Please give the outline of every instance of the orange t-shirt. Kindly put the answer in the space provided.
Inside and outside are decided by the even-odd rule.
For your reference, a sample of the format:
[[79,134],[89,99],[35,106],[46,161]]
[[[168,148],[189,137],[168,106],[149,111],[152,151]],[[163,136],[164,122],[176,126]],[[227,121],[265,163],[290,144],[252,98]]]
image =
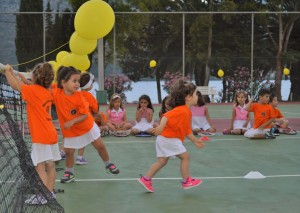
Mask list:
[[53,98],[49,90],[39,85],[30,85],[22,84],[21,89],[22,99],[26,101],[27,105],[26,105],[29,128],[32,140],[33,143],[48,144],[56,144],[58,141],[58,136],[55,128],[52,122],[52,118],[50,114],[51,104],[52,106]]
[[[254,103],[253,103],[250,108],[250,111],[253,112],[254,112],[254,129],[258,128],[263,124],[267,122],[272,118],[275,118],[275,113],[272,106],[268,104]],[[269,125],[264,128],[270,128],[270,125]]]
[[175,108],[165,113],[163,116],[166,116],[168,120],[166,125],[164,129],[161,134],[163,136],[169,138],[177,138],[184,142],[184,139],[186,135],[192,134],[191,125],[191,119],[192,115],[190,110],[187,105],[184,105],[176,107]]
[[274,112],[275,114],[275,118],[283,118],[284,117],[280,110],[276,108],[273,107]]
[[[85,134],[91,130],[94,124],[94,120],[92,116],[89,112],[89,106],[87,102],[80,92],[76,92],[71,95],[66,95],[62,89],[58,88],[56,84],[52,84],[52,93],[54,100],[54,104],[56,105],[57,113],[59,119],[60,125],[62,132],[63,137],[73,137],[80,136]],[[87,114],[89,116],[81,122],[74,124],[71,128],[67,129],[64,128],[64,123],[68,121],[72,120],[83,114]]]
[[90,112],[93,116],[93,113],[98,112],[98,103],[97,101],[91,93],[87,91],[80,91],[80,92],[86,100],[87,101],[89,105]]
[[[107,120],[105,114],[102,112],[98,112],[99,107],[98,103],[96,99],[90,92],[86,91],[80,91],[82,95],[83,95],[87,102],[88,102],[91,115],[95,114],[93,113],[98,113],[102,118],[105,123]],[[95,118],[95,123],[96,121],[97,125],[100,125],[101,121],[99,121],[99,120]]]

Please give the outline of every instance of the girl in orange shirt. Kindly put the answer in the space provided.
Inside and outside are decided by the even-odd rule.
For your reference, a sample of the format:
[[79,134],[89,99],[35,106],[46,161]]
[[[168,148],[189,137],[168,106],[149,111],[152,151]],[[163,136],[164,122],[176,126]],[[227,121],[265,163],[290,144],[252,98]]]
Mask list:
[[[14,76],[12,67],[8,65],[4,73],[8,82],[12,88],[19,91],[22,95],[22,99],[26,101],[27,105],[26,106],[28,121],[32,142],[32,146],[31,157],[36,170],[44,184],[52,194],[51,197],[55,199],[54,191],[55,179],[56,177],[55,162],[61,159],[59,151],[58,140],[58,136],[55,128],[52,122],[52,118],[50,114],[51,105],[53,101],[49,88],[54,78],[54,72],[51,65],[48,63],[37,64],[32,71],[32,85],[27,85]],[[48,201],[48,197],[46,198],[41,195],[34,195],[29,199],[24,202],[30,204],[46,204]]]
[[119,173],[119,169],[109,160],[109,155],[105,146],[100,136],[100,132],[98,127],[89,111],[89,105],[78,90],[80,86],[79,79],[80,81],[80,72],[73,67],[67,67],[61,66],[58,71],[57,78],[57,87],[53,86],[53,95],[61,128],[64,139],[64,149],[66,153],[66,168],[64,176],[61,180],[61,183],[66,183],[75,181],[74,170],[74,155],[75,149],[80,149],[91,143],[98,152],[105,165],[106,171],[112,175],[116,175]]
[[[104,136],[104,133],[108,131],[108,127],[105,122],[106,122],[106,119],[104,113],[98,111],[99,107],[98,103],[96,99],[89,91],[93,88],[94,78],[93,74],[89,73],[83,73],[80,79],[80,83],[81,93],[88,103],[89,105],[89,109],[92,116],[94,117],[95,121],[99,128],[101,133],[101,136]],[[78,165],[84,165],[88,163],[88,162],[84,157],[84,151],[84,147],[78,150],[78,154],[76,158],[76,162],[74,162]]]
[[182,182],[181,182],[183,189],[188,189],[200,185],[202,181],[198,179],[191,178],[189,172],[189,155],[183,144],[186,135],[198,148],[202,148],[204,145],[202,140],[195,137],[191,129],[191,119],[192,115],[190,109],[190,107],[197,104],[198,97],[196,94],[196,85],[180,80],[175,83],[171,89],[170,98],[168,105],[173,109],[165,113],[162,118],[159,126],[154,129],[153,133],[157,135],[156,144],[157,161],[151,166],[144,176],[141,176],[138,180],[143,187],[149,192],[154,192],[151,178],[167,164],[170,156],[176,156],[181,160],[180,167]]

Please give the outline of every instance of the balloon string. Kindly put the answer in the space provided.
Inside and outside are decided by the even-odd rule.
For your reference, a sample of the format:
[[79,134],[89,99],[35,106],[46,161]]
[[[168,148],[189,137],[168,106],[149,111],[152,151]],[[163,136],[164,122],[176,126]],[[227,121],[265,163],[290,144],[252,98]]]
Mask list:
[[17,66],[26,64],[37,60],[44,57],[45,56],[50,54],[61,48],[69,43],[69,40],[68,42],[51,51],[43,55],[36,58],[22,63],[11,65],[12,67],[16,67]]

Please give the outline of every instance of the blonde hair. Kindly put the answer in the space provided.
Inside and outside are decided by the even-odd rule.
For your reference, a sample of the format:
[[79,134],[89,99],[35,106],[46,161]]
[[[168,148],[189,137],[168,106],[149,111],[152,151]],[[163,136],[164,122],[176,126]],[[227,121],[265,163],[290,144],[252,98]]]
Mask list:
[[235,106],[238,106],[239,104],[238,99],[237,99],[240,94],[243,94],[245,98],[245,103],[246,105],[249,101],[247,92],[242,90],[238,90],[235,94],[234,103],[235,101]]
[[113,109],[114,105],[114,101],[118,99],[119,99],[121,103],[120,102],[120,107],[123,111],[123,105],[121,95],[117,93],[115,93],[111,96],[109,106],[109,109]]

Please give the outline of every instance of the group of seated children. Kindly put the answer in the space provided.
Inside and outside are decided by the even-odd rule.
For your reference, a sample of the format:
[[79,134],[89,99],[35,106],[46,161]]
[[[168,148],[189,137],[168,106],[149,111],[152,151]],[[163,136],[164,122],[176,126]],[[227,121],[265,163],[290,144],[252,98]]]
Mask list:
[[[260,89],[258,96],[258,102],[254,103],[252,96],[247,104],[247,95],[244,91],[240,91],[236,92],[235,101],[233,108],[231,123],[230,128],[223,131],[223,134],[228,134],[243,135],[248,138],[255,139],[274,139],[276,135],[280,133],[289,134],[297,134],[297,132],[289,127],[289,123],[287,119],[282,115],[281,111],[277,108],[278,104],[277,96],[271,95],[269,89]],[[253,112],[254,116],[254,123],[253,128],[251,128],[250,121],[250,112]]]

